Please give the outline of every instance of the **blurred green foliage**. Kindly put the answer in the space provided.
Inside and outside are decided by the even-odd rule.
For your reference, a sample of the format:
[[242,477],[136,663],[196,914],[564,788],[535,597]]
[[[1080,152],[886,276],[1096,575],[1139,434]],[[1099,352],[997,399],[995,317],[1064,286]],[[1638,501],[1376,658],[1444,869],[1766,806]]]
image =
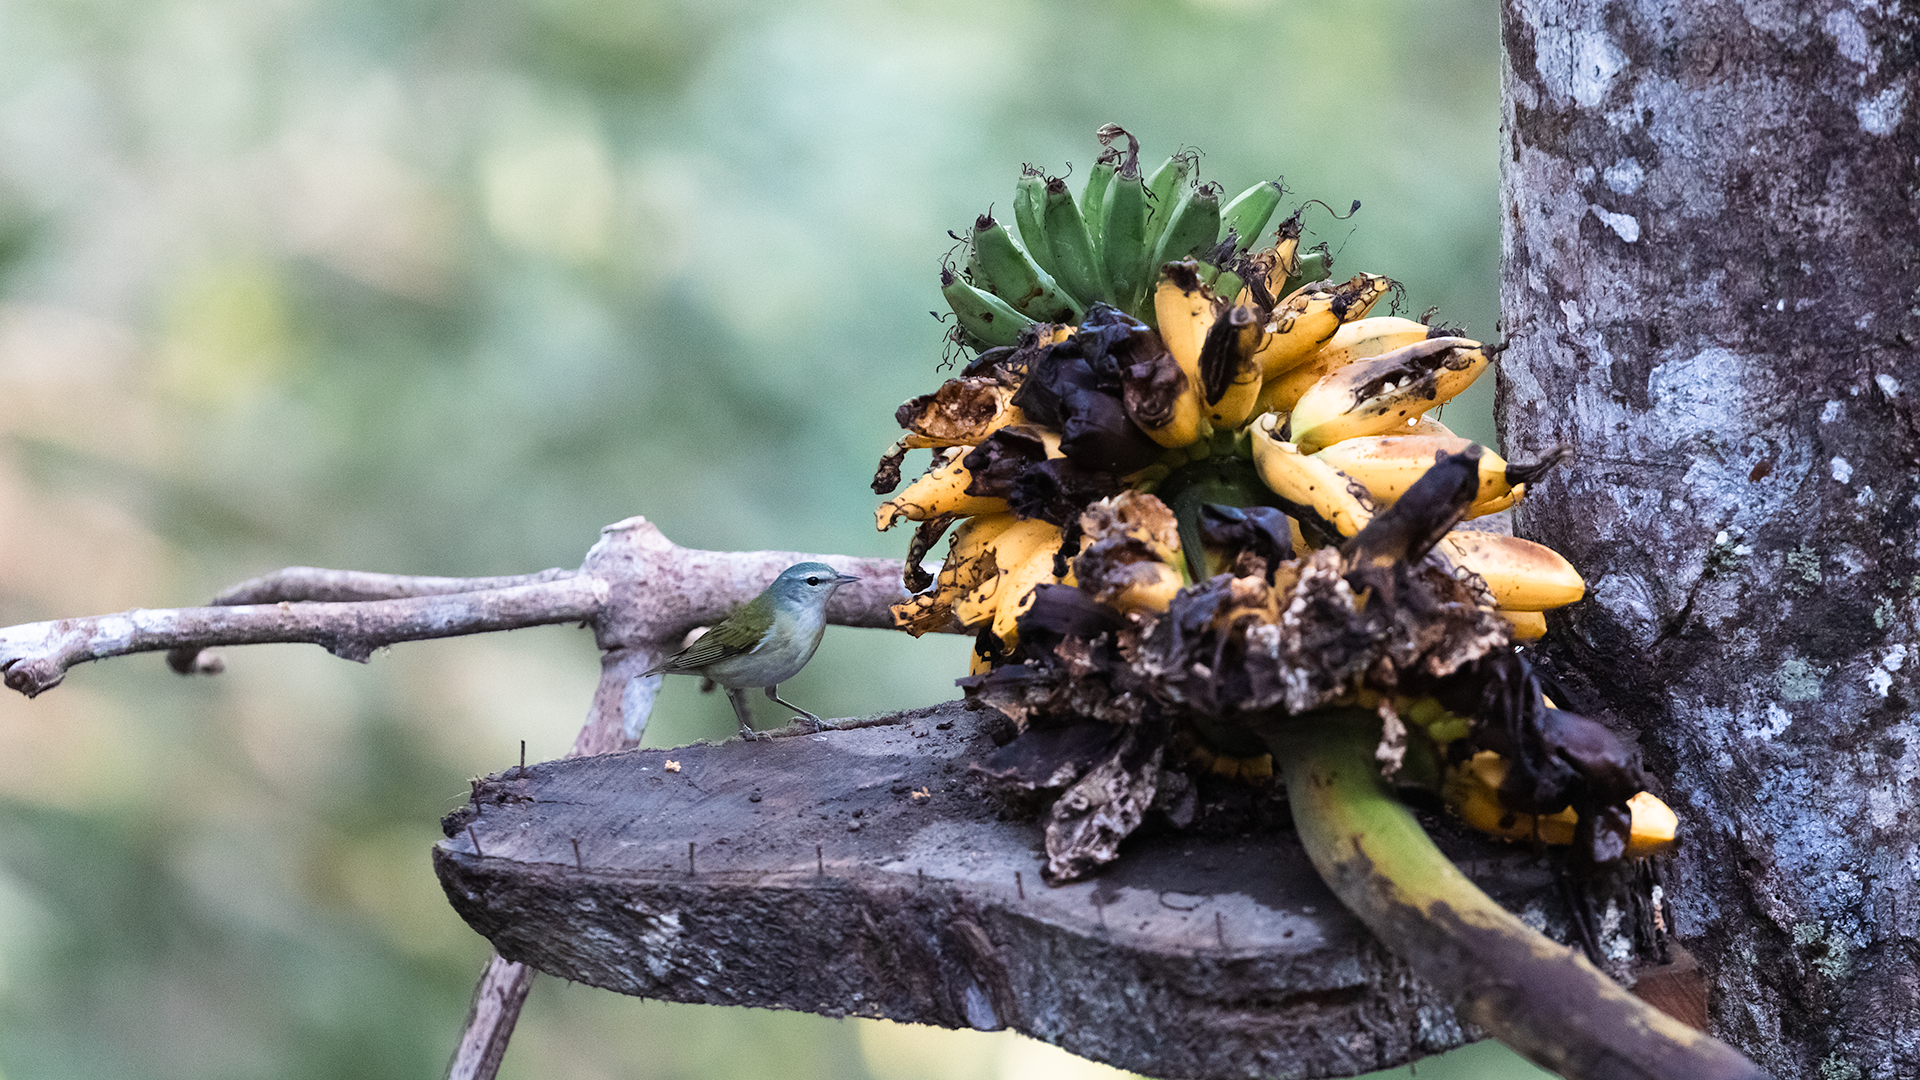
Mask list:
[[[683,545],[900,554],[906,538],[874,534],[867,481],[900,400],[933,387],[942,350],[935,271],[953,229],[1009,196],[1020,164],[1086,165],[1100,123],[1123,122],[1155,158],[1181,144],[1206,151],[1201,173],[1234,189],[1280,174],[1297,197],[1365,205],[1350,222],[1308,214],[1342,270],[1374,269],[1406,282],[1406,303],[1495,337],[1498,50],[1492,0],[1342,6],[1290,0],[1086,3],[589,0],[0,0],[0,622],[195,602],[234,581],[290,563],[471,576],[577,564],[602,524],[643,512]],[[236,653],[220,679],[178,680],[149,658],[81,669],[45,698],[0,702],[0,1077],[425,1077],[442,1069],[487,948],[444,905],[426,855],[469,776],[567,750],[598,671],[587,635],[557,628],[394,649],[363,669],[291,646]],[[1069,1077],[1078,1064],[1022,1039],[640,1002],[547,980],[537,984],[507,1066],[509,1077]],[[788,696],[834,716],[922,704],[950,696],[965,642],[837,630]],[[725,737],[730,711],[683,679],[664,691],[649,742]],[[1420,1076],[1493,1075],[1513,1059],[1479,1048],[1421,1067]],[[1490,441],[1485,389],[1446,419]]]

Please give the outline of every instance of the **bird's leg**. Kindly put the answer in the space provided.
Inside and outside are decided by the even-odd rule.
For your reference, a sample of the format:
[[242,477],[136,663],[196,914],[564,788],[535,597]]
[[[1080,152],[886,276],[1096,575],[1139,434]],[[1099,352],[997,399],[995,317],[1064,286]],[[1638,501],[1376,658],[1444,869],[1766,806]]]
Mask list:
[[751,724],[751,707],[744,688],[727,687],[726,692],[740,725],[740,736],[745,741],[756,741],[767,737],[756,731]]
[[780,698],[777,693],[777,686],[767,686],[765,690],[766,696],[773,701],[797,713],[796,719],[808,724],[815,733],[831,725],[814,714]]

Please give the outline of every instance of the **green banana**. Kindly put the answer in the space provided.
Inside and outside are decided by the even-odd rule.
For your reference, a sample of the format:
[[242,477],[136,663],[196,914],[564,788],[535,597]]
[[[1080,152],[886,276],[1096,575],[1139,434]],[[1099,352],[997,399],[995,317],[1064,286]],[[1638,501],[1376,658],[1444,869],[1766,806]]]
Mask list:
[[[1006,229],[988,214],[976,219],[972,239],[973,252],[969,262],[970,269],[977,263],[980,271],[973,272],[973,285],[991,290],[1016,311],[1035,321],[1077,324],[1084,315],[1084,308],[1063,290],[1054,279],[1017,245]],[[982,286],[979,272],[984,272],[991,286]]]
[[1090,239],[1097,251],[1101,243],[1102,209],[1110,186],[1116,174],[1120,159],[1119,151],[1109,148],[1101,153],[1089,173],[1080,202]]
[[1217,186],[1207,183],[1194,186],[1173,210],[1165,230],[1159,237],[1151,265],[1156,269],[1168,262],[1192,256],[1204,259],[1217,240],[1220,226],[1220,206]]
[[1141,306],[1153,269],[1145,236],[1147,212],[1146,189],[1134,161],[1127,160],[1113,181],[1103,210],[1102,253],[1104,266],[1115,306],[1132,314]]
[[1306,284],[1328,279],[1331,267],[1331,258],[1324,250],[1314,250],[1299,254],[1294,272],[1290,275],[1277,299],[1283,299]]
[[999,297],[968,284],[949,267],[942,267],[942,293],[957,317],[961,330],[986,346],[1009,346],[1017,343],[1021,331],[1036,321],[1018,312]]
[[1083,216],[1064,180],[1056,178],[1046,181],[1043,226],[1055,266],[1052,272],[1057,281],[1077,299],[1086,304],[1111,298],[1102,267],[1097,259]]
[[1042,171],[1029,166],[1023,166],[1022,174],[1017,184],[1015,202],[1015,220],[1023,246],[1039,267],[1057,278],[1057,270],[1047,239],[1044,223],[1045,192],[1047,181]]
[[[1229,229],[1236,235],[1236,251],[1246,251],[1257,241],[1283,197],[1284,190],[1278,181],[1263,181],[1244,191],[1221,209],[1221,224],[1223,237]],[[1229,300],[1236,294],[1224,293]]]
[[[1150,251],[1155,250],[1159,238],[1164,231],[1178,202],[1180,192],[1184,190],[1195,163],[1192,153],[1182,152],[1169,157],[1146,181],[1146,190],[1148,198],[1147,221],[1144,235],[1146,246]],[[1153,272],[1157,273],[1158,263],[1153,263]]]

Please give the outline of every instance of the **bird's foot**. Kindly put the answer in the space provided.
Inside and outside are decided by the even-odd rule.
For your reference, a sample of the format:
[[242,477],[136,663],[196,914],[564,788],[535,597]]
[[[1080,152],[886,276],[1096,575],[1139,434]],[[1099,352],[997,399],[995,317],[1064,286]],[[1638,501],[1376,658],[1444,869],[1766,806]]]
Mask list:
[[836,729],[837,725],[832,720],[825,720],[808,712],[794,717],[790,722],[799,724],[810,733],[818,733],[823,731]]
[[756,730],[750,726],[742,724],[739,730],[741,739],[746,742],[770,741],[773,736]]

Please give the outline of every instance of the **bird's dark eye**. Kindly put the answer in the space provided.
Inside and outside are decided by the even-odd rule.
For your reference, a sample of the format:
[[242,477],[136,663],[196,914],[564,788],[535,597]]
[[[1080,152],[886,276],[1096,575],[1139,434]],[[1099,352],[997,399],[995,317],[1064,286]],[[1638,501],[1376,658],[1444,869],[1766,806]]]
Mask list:
[[817,586],[819,583],[819,578],[816,576],[810,576],[806,579],[808,586]]

